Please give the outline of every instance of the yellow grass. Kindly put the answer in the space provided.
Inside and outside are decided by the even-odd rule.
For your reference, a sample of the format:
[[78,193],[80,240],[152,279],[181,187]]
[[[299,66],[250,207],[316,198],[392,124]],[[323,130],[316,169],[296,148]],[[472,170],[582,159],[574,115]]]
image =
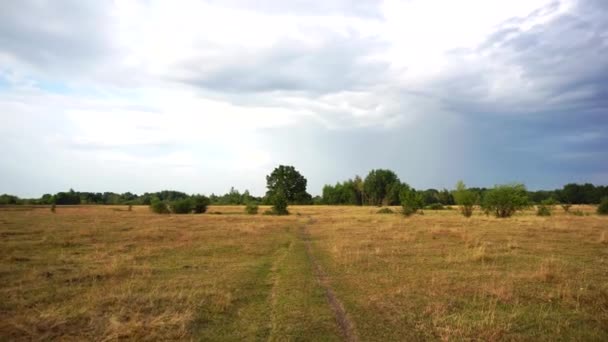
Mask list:
[[[94,206],[58,207],[55,215],[47,208],[0,208],[0,340],[112,340],[121,338],[143,340],[338,340],[346,338],[327,295],[328,289],[336,296],[359,340],[555,340],[608,340],[608,218],[595,215],[590,205],[570,209],[583,211],[587,216],[568,215],[556,206],[553,217],[536,217],[534,210],[506,219],[498,219],[477,213],[468,220],[455,210],[429,211],[407,218],[397,214],[376,214],[376,207],[290,206],[291,216],[244,215],[244,206],[212,206],[205,215],[155,215],[145,207],[134,207],[130,213],[125,207]],[[316,267],[322,268],[322,280]]]

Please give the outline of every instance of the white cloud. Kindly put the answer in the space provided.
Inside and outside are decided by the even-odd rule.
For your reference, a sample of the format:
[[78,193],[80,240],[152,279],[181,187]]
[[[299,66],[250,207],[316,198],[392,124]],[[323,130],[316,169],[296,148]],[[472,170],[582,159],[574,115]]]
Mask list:
[[[436,140],[415,143],[423,148],[436,149],[464,136],[448,127],[474,127],[467,134],[488,140],[501,136],[504,117],[537,120],[535,128],[550,123],[549,113],[560,116],[561,124],[552,134],[562,138],[571,121],[563,113],[569,111],[592,118],[575,124],[606,127],[600,116],[605,105],[608,63],[604,60],[608,47],[602,3],[582,0],[453,1],[419,0],[291,2],[275,1],[119,1],[94,4],[67,0],[52,4],[27,0],[0,4],[0,110],[2,143],[16,147],[27,160],[33,148],[19,145],[24,138],[43,147],[49,165],[56,161],[77,160],[81,168],[103,165],[107,174],[122,172],[114,163],[128,166],[134,174],[165,165],[171,177],[183,179],[182,188],[196,173],[223,177],[226,184],[261,178],[275,164],[289,160],[310,165],[316,160],[331,161],[330,144],[343,146],[339,152],[351,156],[348,142],[314,141],[332,135],[360,141],[379,132],[390,137],[391,144],[413,144],[411,136],[424,141],[423,131]],[[419,159],[437,170],[442,158],[420,152]],[[382,154],[370,152],[360,163],[372,168]],[[493,133],[475,125],[497,121]],[[312,133],[304,138],[298,134],[312,128]],[[434,126],[442,127],[441,134],[434,135]],[[524,121],[511,122],[517,129]],[[422,170],[420,178],[430,173]],[[288,131],[287,138],[278,133]]]

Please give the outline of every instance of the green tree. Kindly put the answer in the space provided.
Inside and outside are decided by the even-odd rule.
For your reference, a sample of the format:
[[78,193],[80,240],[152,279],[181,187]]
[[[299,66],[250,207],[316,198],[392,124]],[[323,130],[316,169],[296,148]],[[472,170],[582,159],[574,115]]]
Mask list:
[[171,209],[172,212],[176,214],[188,214],[193,212],[193,203],[191,199],[189,198],[185,198],[187,199],[181,199],[173,201],[170,205]]
[[191,199],[192,203],[192,211],[196,214],[200,214],[205,213],[210,202],[209,198],[205,196],[201,195],[193,195]]
[[273,204],[272,211],[271,213],[275,215],[288,215],[289,213],[288,208],[287,210],[288,204],[287,197],[284,192],[280,189],[278,190],[277,190],[272,199]]
[[398,177],[392,170],[379,169],[375,170],[371,170],[366,177],[363,186],[366,198],[367,198],[368,204],[380,206],[383,205],[395,205],[399,203],[399,192],[401,187],[402,186]]
[[604,197],[601,201],[597,209],[597,213],[601,215],[608,215],[608,197]]
[[492,213],[499,218],[504,218],[512,216],[517,211],[527,208],[529,205],[526,187],[522,184],[507,184],[505,185],[497,185],[492,189],[488,190],[485,194],[483,199],[482,206],[486,213]]
[[461,213],[466,217],[471,217],[473,212],[474,206],[478,200],[477,194],[467,189],[463,181],[458,181],[456,185],[456,190],[452,193],[456,204],[460,206]]
[[402,212],[405,216],[409,216],[415,213],[424,206],[424,198],[422,193],[417,191],[406,184],[403,184],[401,188],[400,195],[400,199],[402,208]]
[[169,214],[170,212],[169,208],[166,202],[161,200],[157,198],[153,198],[151,201],[150,208],[151,211],[158,214]]
[[[267,198],[274,203],[276,201],[276,197],[284,197],[287,203],[296,204],[311,204],[312,200],[312,196],[306,192],[307,182],[306,178],[302,175],[292,166],[279,165],[270,175],[266,176],[268,190],[266,194]],[[277,196],[280,192],[281,194]]]

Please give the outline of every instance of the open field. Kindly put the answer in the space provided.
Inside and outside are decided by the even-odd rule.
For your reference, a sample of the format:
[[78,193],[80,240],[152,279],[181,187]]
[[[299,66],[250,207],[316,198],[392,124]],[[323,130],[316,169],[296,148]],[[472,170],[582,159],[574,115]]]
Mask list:
[[537,217],[532,210],[503,220],[476,213],[471,219],[462,218],[456,210],[428,211],[407,219],[397,214],[376,214],[376,207],[290,206],[291,216],[242,215],[243,207],[211,206],[205,215],[155,215],[144,207],[79,206],[57,208],[56,215],[42,207],[0,207],[0,340],[112,340],[121,338],[143,340],[346,340],[377,341],[400,340],[608,340],[608,217],[595,216],[593,206],[572,207],[590,215],[567,215],[557,206],[552,217]]

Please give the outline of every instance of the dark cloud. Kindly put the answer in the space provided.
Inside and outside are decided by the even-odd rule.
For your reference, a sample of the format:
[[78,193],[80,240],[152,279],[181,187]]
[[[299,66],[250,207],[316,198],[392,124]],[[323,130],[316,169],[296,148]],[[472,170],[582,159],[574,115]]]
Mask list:
[[251,51],[234,51],[219,59],[210,60],[203,57],[196,57],[178,66],[181,81],[212,91],[236,93],[286,91],[296,91],[314,94],[361,90],[377,84],[386,79],[388,64],[368,59],[368,56],[381,50],[383,46],[376,40],[360,37],[356,35],[342,36],[334,34],[328,34],[313,45],[294,40],[283,40],[266,49]]
[[34,67],[39,71],[46,72],[50,70],[65,72],[95,67],[98,62],[109,53],[111,45],[111,38],[107,31],[107,8],[100,2],[76,1],[44,1],[25,0],[21,1],[7,1],[0,4],[0,54],[5,54],[17,61],[22,62]]

